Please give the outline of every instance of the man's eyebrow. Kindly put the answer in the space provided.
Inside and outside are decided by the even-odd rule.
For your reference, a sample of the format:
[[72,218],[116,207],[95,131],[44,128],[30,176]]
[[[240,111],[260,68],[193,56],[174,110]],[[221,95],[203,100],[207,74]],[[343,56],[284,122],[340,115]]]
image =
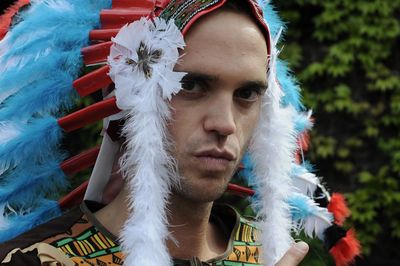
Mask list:
[[[187,74],[182,78],[185,79],[193,79],[205,81],[210,82],[214,82],[219,80],[219,77],[215,75],[202,73],[200,72],[187,72]],[[248,80],[250,81],[246,81],[241,84],[240,84],[239,88],[258,88],[265,91],[267,88],[267,84],[265,81],[257,80]]]
[[216,81],[218,80],[218,76],[209,74],[202,73],[196,72],[187,72],[187,74],[182,78],[185,79],[194,79],[206,81],[211,82]]
[[266,82],[264,81],[259,80],[255,80],[253,81],[247,81],[241,84],[240,88],[244,89],[245,88],[257,88],[261,90],[266,91],[268,86]]

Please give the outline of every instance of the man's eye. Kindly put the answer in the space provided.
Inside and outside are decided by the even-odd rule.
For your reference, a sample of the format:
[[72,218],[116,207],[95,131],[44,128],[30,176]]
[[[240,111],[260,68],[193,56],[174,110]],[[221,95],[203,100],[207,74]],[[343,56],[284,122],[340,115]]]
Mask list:
[[184,79],[183,78],[181,82],[182,88],[182,90],[187,93],[200,93],[204,90],[204,86],[199,82],[195,80]]
[[248,102],[254,102],[258,100],[261,95],[261,89],[257,88],[242,88],[244,89],[239,89],[239,90],[235,92],[235,97],[245,101]]

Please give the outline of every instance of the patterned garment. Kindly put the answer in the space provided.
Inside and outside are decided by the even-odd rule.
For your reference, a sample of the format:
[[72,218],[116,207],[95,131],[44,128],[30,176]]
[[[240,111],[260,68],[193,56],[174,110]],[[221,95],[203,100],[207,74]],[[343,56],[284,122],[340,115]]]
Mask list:
[[[51,265],[51,263],[63,263],[58,265],[74,266],[79,265],[87,266],[92,265],[106,266],[111,265],[122,265],[124,259],[116,238],[97,221],[92,211],[98,210],[98,204],[82,204],[80,208],[76,208],[64,215],[34,229],[12,240],[0,245],[0,257],[1,265],[31,265]],[[239,216],[235,210],[225,205],[217,205],[212,209],[211,221],[216,224],[229,239],[227,249],[224,254],[205,262],[201,262],[198,258],[187,260],[174,259],[174,266],[249,266],[262,265],[259,261],[259,252],[260,244],[256,239],[256,230],[253,224],[247,220]]]

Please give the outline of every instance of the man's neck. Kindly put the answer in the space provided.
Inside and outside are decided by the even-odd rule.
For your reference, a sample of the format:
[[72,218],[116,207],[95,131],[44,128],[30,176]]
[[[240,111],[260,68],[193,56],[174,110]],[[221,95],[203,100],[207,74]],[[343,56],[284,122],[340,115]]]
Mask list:
[[221,254],[225,251],[227,243],[225,238],[218,227],[214,224],[210,222],[210,216],[213,203],[200,203],[189,200],[179,195],[172,195],[170,199],[169,210],[169,221],[170,227],[169,229],[176,241],[176,243],[170,240],[167,244],[171,255],[176,258],[189,259],[193,257],[197,257],[204,261],[208,260]]
[[[170,201],[168,214],[169,222],[169,230],[173,238],[167,241],[167,246],[172,257],[182,259],[189,259],[193,257],[197,257],[203,261],[208,260],[221,254],[225,251],[227,244],[226,238],[215,224],[210,223],[210,216],[212,207],[212,203],[200,203],[191,201],[183,198],[177,195],[172,195]],[[128,193],[127,189],[123,189],[114,200],[95,214],[96,217],[103,226],[113,234],[118,236],[128,216],[127,205],[126,201]]]

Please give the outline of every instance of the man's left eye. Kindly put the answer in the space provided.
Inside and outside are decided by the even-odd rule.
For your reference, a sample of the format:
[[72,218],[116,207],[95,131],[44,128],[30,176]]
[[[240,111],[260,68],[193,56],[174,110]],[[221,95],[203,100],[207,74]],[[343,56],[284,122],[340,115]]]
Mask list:
[[258,100],[261,95],[261,89],[259,88],[244,88],[236,91],[234,95],[235,97],[245,101],[248,102],[254,102]]

